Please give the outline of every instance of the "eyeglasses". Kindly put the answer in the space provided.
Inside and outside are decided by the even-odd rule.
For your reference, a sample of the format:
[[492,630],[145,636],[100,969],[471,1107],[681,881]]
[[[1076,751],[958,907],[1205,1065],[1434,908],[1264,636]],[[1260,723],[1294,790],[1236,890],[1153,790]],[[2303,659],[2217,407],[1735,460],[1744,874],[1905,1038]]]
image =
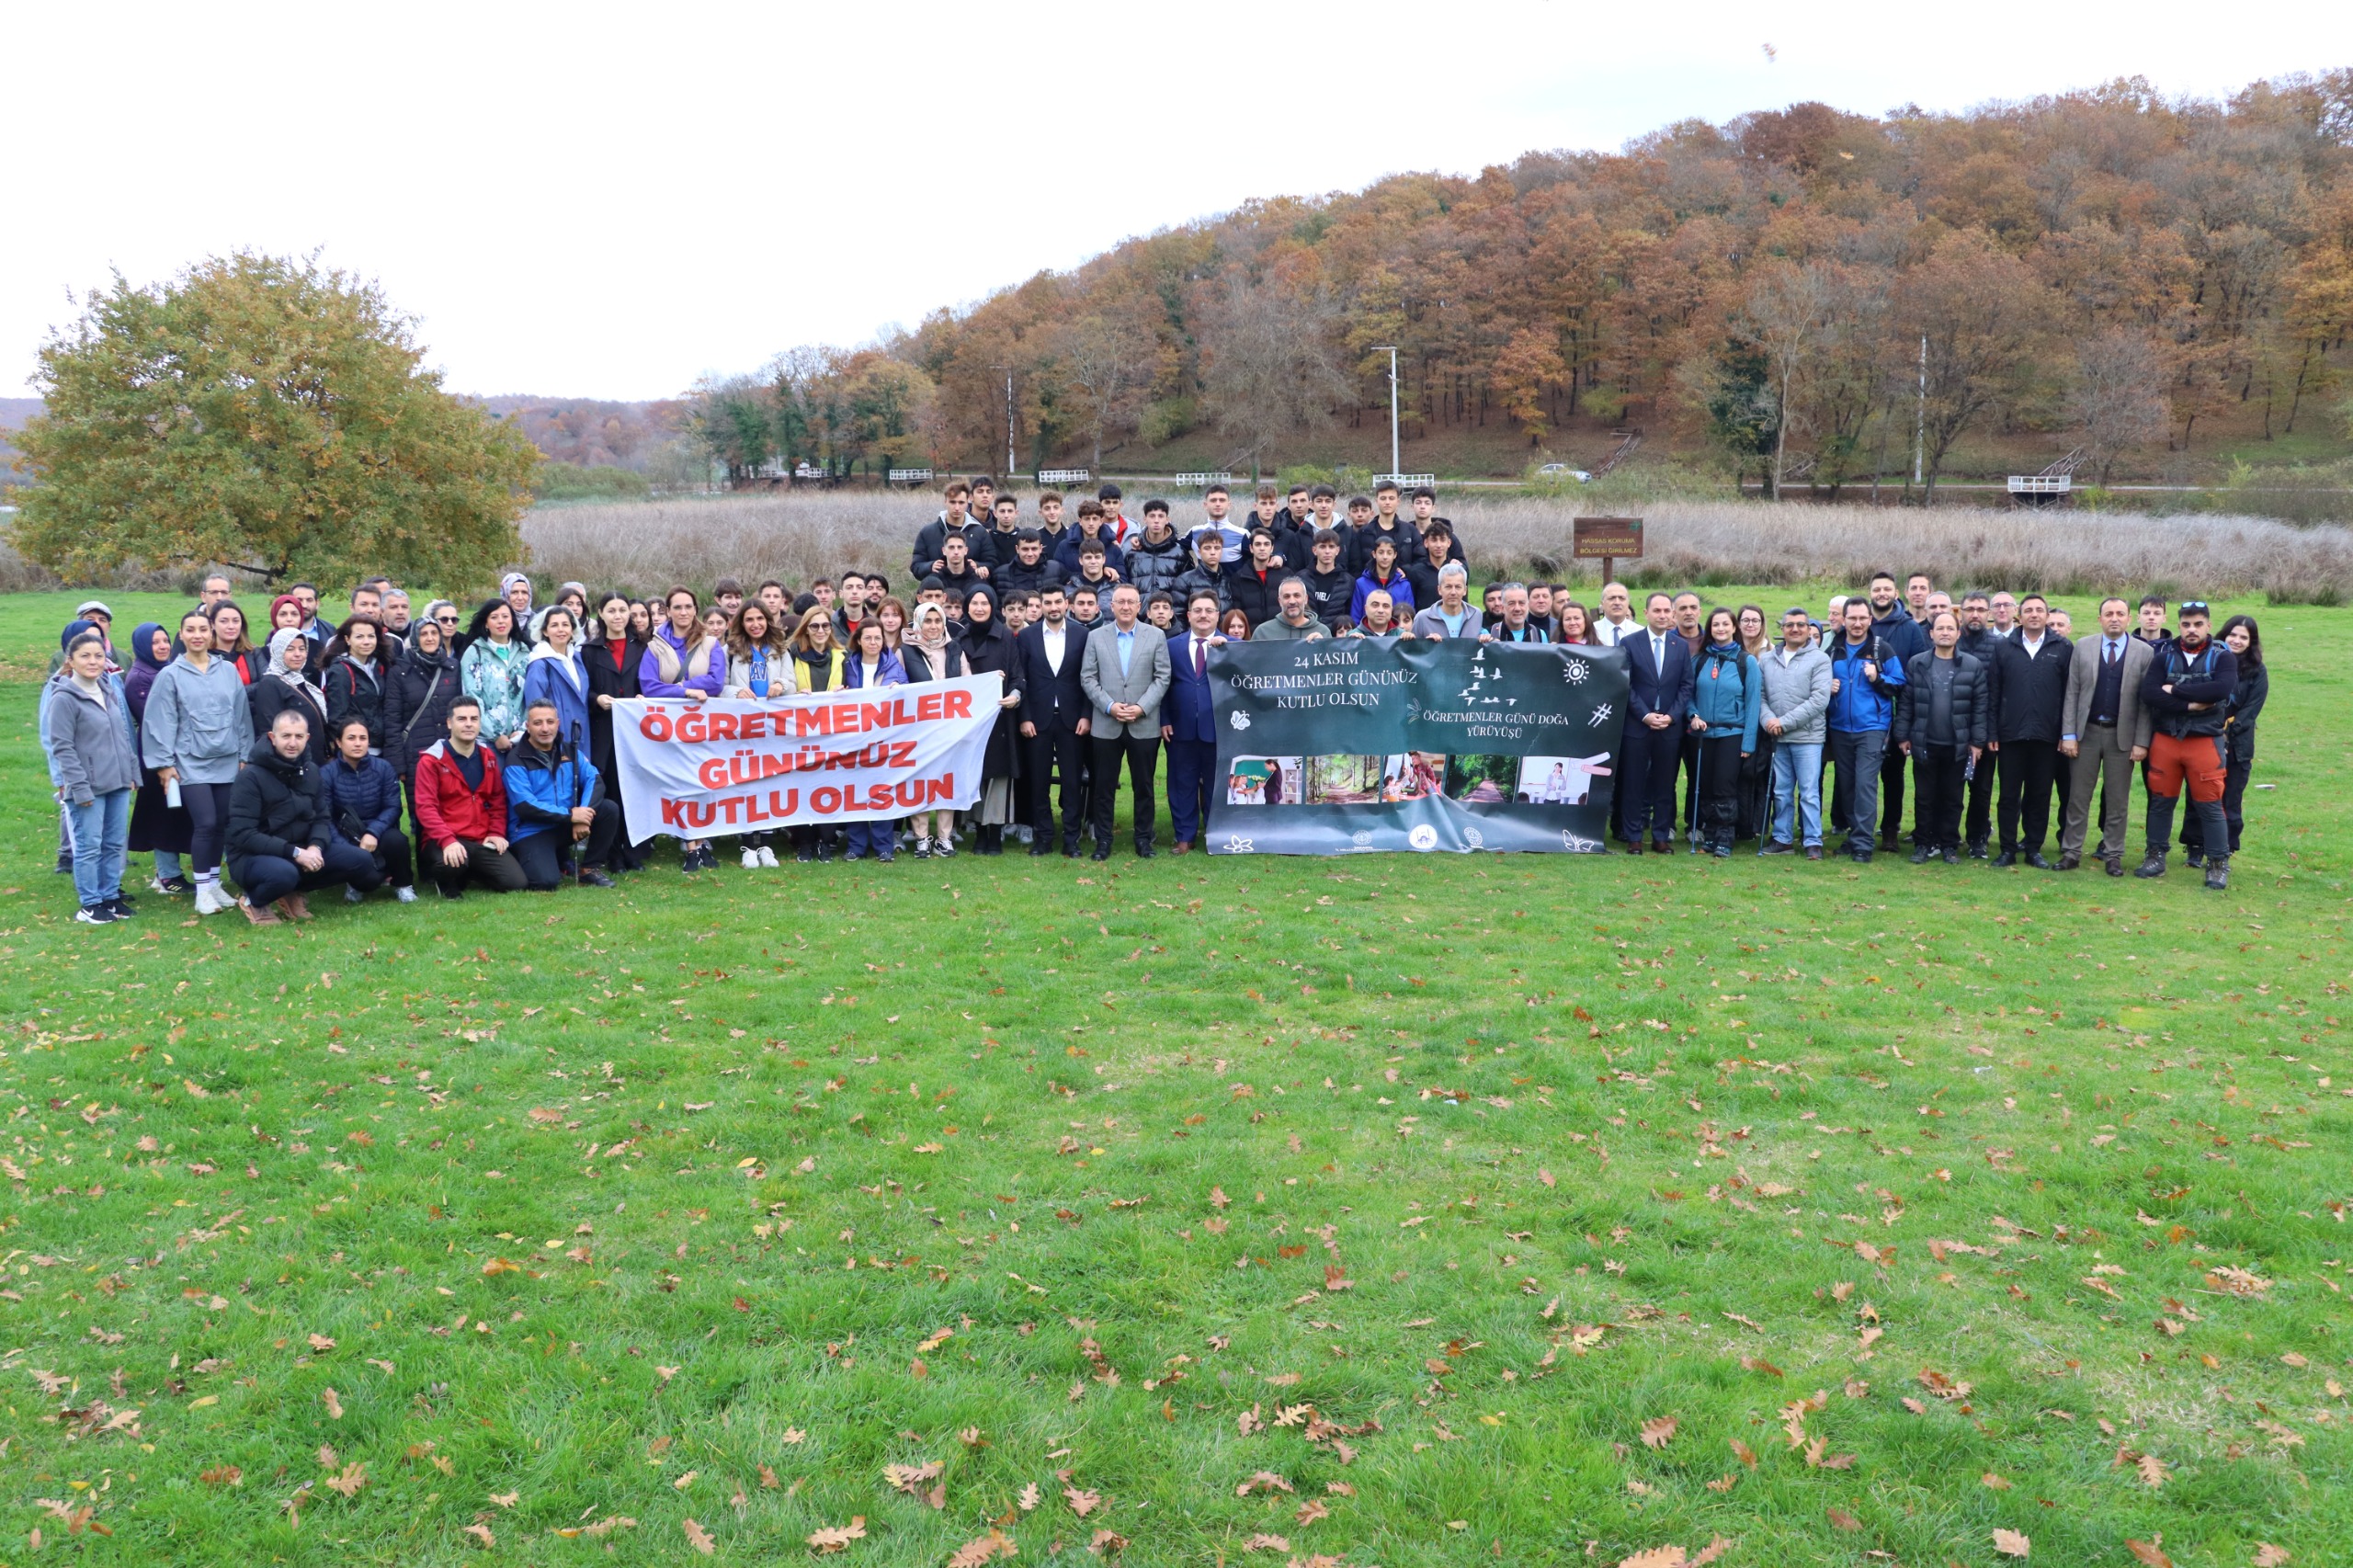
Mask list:
[[443,614],[433,617],[438,623],[445,625],[457,625],[459,619],[455,614]]

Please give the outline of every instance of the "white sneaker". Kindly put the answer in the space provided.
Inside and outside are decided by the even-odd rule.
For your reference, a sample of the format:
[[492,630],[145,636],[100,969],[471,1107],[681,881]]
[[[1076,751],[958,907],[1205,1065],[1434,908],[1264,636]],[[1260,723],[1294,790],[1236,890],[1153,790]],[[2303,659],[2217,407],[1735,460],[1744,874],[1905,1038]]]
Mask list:
[[234,901],[225,893],[217,881],[197,882],[194,902],[195,911],[199,915],[212,915],[235,907]]
[[746,846],[742,852],[741,864],[745,869],[759,869],[762,864],[759,851],[756,848]]
[[1032,827],[1017,824],[1013,830],[1017,842],[1025,846],[1034,843],[1034,833]]
[[778,869],[779,862],[773,848],[769,846],[761,846],[757,851],[760,866],[765,869]]
[[394,891],[397,901],[404,904],[415,903],[416,895],[414,887],[397,887]]

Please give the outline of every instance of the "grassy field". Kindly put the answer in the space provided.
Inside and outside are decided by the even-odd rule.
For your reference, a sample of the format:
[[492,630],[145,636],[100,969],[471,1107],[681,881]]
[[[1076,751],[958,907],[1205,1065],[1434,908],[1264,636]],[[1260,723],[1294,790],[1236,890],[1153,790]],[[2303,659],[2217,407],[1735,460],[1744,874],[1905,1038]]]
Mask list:
[[[1224,1563],[1968,1563],[2340,1562],[2353,1518],[2347,1316],[2347,746],[2353,610],[2262,610],[2276,677],[2234,889],[1880,863],[1548,858],[911,862],[633,878],[623,891],[322,909],[313,926],[259,931],[150,896],[131,926],[75,927],[31,722],[34,683],[75,595],[0,599],[6,711],[0,943],[11,988],[0,1061],[4,1204],[0,1562],[524,1563],[838,1561]],[[170,602],[119,597],[124,626]]]

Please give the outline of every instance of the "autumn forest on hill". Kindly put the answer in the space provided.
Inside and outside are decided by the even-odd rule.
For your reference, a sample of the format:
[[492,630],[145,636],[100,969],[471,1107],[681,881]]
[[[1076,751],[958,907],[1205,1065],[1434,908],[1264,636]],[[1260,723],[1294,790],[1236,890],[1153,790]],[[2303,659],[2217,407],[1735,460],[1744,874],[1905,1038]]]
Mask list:
[[760,373],[706,383],[674,415],[740,474],[780,460],[861,472],[893,464],[1002,462],[1008,426],[1022,466],[1268,469],[1304,461],[1387,467],[1387,345],[1397,346],[1406,470],[1511,475],[1549,458],[1589,464],[1630,428],[1645,432],[1645,459],[1818,492],[1910,472],[1916,423],[1931,483],[2033,468],[2082,447],[2084,480],[2213,483],[2234,461],[2311,469],[2343,483],[2353,294],[2353,69],[2253,85],[2222,103],[2164,98],[2142,81],[1951,115],[1905,108],[1874,119],[1813,104],[1662,129],[1616,153],[1533,152],[1472,175],[1399,174],[1359,192],[1253,199],[1223,215],[1131,240],[1066,273],[1046,273],[854,351],[809,346],[780,354]]

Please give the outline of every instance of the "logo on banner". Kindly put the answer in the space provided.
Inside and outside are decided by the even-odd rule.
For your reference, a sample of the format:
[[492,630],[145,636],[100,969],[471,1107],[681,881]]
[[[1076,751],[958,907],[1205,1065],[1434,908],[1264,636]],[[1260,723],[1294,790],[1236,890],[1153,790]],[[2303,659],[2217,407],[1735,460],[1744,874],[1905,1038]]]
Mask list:
[[1236,709],[1231,715],[1230,722],[1231,727],[1237,731],[1245,731],[1251,727],[1251,720],[1248,712]]
[[1408,842],[1413,849],[1426,851],[1435,848],[1438,842],[1438,835],[1434,827],[1427,824],[1413,826],[1408,835]]
[[1358,847],[1367,847],[1372,844],[1374,835],[1370,830],[1358,830],[1352,835],[1352,843]]
[[1463,831],[1464,842],[1474,849],[1483,846],[1484,841],[1483,833],[1475,826],[1466,826]]
[[1255,852],[1255,846],[1251,839],[1235,835],[1229,835],[1226,843],[1228,853],[1244,854]]

